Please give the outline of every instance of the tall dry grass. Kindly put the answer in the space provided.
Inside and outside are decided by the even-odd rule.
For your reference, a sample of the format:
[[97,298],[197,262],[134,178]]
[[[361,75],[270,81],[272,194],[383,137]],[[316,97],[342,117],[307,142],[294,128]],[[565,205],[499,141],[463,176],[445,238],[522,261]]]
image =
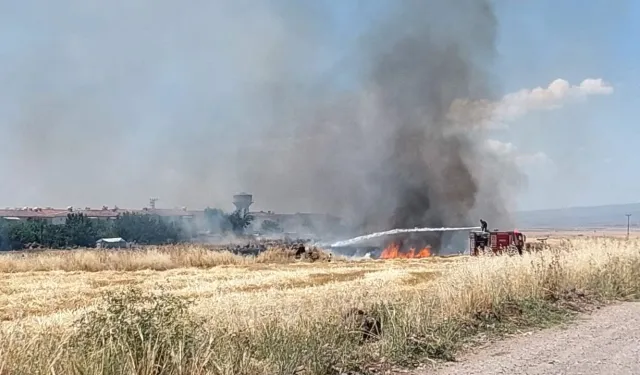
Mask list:
[[[441,277],[417,284],[374,281],[363,274],[360,281],[349,283],[343,290],[322,286],[308,289],[308,293],[257,292],[242,301],[234,294],[206,307],[214,314],[207,315],[199,308],[190,307],[188,301],[172,294],[145,293],[141,290],[129,289],[107,296],[73,324],[34,329],[18,324],[11,324],[0,330],[0,374],[311,374],[336,374],[354,369],[381,368],[391,364],[408,365],[429,359],[450,359],[467,337],[480,331],[522,324],[543,323],[566,317],[570,313],[562,303],[569,299],[578,299],[582,302],[635,298],[640,291],[640,240],[628,241],[598,238],[567,241],[545,252],[509,257],[468,258],[447,268]],[[343,317],[344,311],[357,304],[382,325],[382,334],[375,340],[363,341],[361,326]],[[428,261],[404,263],[418,276],[420,264],[430,267]],[[294,296],[301,301],[285,301],[286,296]],[[351,269],[368,268],[368,261]],[[401,263],[378,263],[396,267]],[[271,301],[259,300],[262,293]]]
[[257,263],[285,263],[294,261],[294,251],[283,248],[271,248],[255,256],[243,256],[234,254],[228,251],[214,251],[198,245],[174,245],[170,246],[151,246],[133,250],[105,250],[95,249],[39,251],[29,252],[11,252],[4,254],[0,254],[0,273],[30,272],[45,271],[83,271],[87,272],[108,271],[133,271],[146,270],[163,271],[171,269],[195,267],[206,268],[224,265],[243,265]]

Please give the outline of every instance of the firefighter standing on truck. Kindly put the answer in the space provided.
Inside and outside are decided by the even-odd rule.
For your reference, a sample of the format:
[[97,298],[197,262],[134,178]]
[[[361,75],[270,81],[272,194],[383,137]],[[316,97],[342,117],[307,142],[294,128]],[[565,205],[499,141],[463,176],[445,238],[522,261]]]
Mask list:
[[488,226],[487,222],[482,219],[480,219],[481,227],[481,231],[484,232],[488,232]]

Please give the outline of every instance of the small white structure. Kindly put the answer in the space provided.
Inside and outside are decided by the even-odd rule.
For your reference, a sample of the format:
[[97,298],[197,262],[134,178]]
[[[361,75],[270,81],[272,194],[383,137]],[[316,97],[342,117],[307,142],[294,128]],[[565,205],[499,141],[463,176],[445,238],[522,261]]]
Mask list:
[[125,240],[119,237],[117,238],[102,238],[96,241],[96,247],[99,248],[126,248],[127,244]]

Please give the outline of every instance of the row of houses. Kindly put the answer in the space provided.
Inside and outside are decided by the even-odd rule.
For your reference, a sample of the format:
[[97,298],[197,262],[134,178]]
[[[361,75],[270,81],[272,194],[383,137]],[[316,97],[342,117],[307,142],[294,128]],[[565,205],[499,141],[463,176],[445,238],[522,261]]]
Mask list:
[[13,208],[0,209],[0,218],[11,221],[36,220],[41,220],[54,225],[62,225],[66,223],[67,216],[70,214],[82,214],[91,219],[100,220],[114,220],[123,213],[131,213],[154,214],[165,218],[171,221],[184,222],[194,221],[199,217],[204,218],[204,211],[188,211],[185,209],[160,209],[156,208],[130,209],[121,209],[117,207],[110,208],[105,206],[100,209],[93,209],[89,208],[79,209],[71,207],[64,209],[57,209],[49,207],[45,208],[35,207],[26,207],[18,209]]

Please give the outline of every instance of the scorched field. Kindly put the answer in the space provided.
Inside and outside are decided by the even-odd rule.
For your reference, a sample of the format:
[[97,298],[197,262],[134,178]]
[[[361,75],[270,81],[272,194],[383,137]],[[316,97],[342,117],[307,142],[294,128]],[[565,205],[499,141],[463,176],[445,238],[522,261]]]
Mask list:
[[633,298],[640,289],[640,241],[599,238],[584,238],[561,242],[541,252],[522,256],[468,257],[353,261],[322,258],[314,262],[293,260],[289,253],[275,249],[254,258],[243,258],[226,253],[217,253],[196,247],[155,248],[142,251],[83,251],[1,255],[0,262],[0,374],[319,374],[370,373],[451,359],[470,337],[507,331],[523,325],[538,325],[563,320],[581,306],[622,298]]

